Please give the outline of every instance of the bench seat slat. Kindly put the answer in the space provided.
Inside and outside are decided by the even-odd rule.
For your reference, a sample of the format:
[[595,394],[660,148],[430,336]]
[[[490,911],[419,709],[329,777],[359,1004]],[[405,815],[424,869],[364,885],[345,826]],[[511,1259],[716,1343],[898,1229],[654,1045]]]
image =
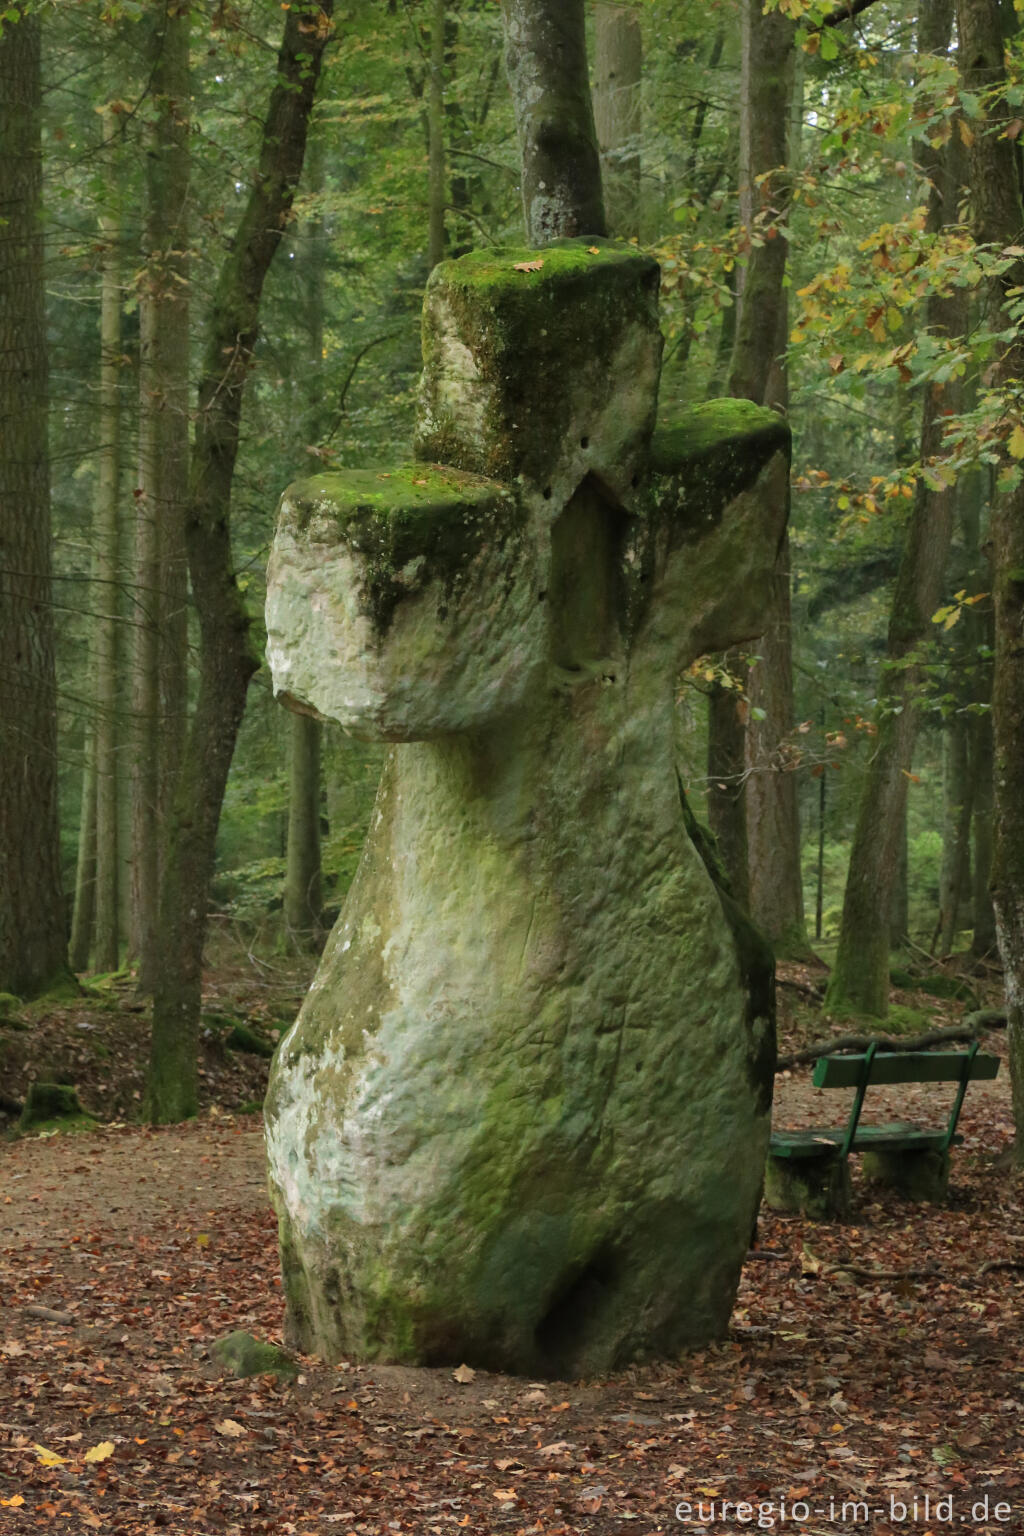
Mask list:
[[[879,1052],[870,1063],[870,1082],[872,1086],[917,1083],[961,1082],[964,1068],[964,1052]],[[865,1059],[863,1054],[845,1056],[828,1056],[817,1059],[812,1081],[815,1087],[824,1088],[857,1087],[860,1081]],[[971,1081],[995,1079],[999,1069],[1000,1057],[977,1054],[970,1065],[969,1077]]]
[[[945,1137],[945,1131],[922,1130],[907,1123],[898,1122],[883,1125],[858,1127],[852,1151],[914,1151],[941,1150]],[[833,1156],[842,1143],[846,1133],[845,1127],[825,1130],[783,1131],[773,1133],[770,1146],[771,1156],[799,1160]],[[963,1141],[962,1135],[953,1137],[956,1144]]]

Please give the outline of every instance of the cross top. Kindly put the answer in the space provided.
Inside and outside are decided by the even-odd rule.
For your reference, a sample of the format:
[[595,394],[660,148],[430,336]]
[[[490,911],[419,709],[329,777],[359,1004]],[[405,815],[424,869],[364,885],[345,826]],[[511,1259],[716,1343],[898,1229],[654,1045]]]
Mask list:
[[293,1336],[308,1348],[405,1359],[463,1358],[516,1370],[583,1373],[712,1337],[725,1326],[760,1188],[771,1081],[771,1004],[757,949],[727,917],[688,830],[674,767],[676,677],[694,656],[756,634],[787,511],[788,430],[773,414],[734,400],[698,408],[664,431],[654,432],[661,352],[655,263],[627,245],[564,240],[539,252],[483,251],[435,269],[424,302],[424,367],[414,463],[314,477],[284,493],[268,580],[268,649],[276,692],[359,735],[404,744],[389,756],[361,866],[310,995],[276,1059],[267,1106],[268,1144]]

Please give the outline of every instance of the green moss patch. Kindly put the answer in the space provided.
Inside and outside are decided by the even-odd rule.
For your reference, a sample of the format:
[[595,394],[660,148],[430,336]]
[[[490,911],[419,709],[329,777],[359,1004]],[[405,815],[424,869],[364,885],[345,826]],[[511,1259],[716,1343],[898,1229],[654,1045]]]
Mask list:
[[263,1341],[240,1329],[215,1342],[211,1347],[211,1355],[235,1377],[244,1378],[262,1375],[273,1375],[281,1379],[293,1379],[298,1374],[299,1366],[293,1357],[282,1349]]
[[776,452],[790,453],[791,435],[787,423],[775,413],[745,400],[726,399],[703,403],[657,429],[652,442],[651,465],[656,476],[661,477],[657,489],[663,505],[676,511],[680,522],[702,536],[707,530],[707,518],[716,519],[733,498],[751,486]]
[[351,470],[318,476],[291,486],[282,500],[280,528],[309,544],[331,546],[344,544],[365,562],[364,603],[378,633],[387,632],[396,602],[413,586],[438,579],[445,593],[452,589],[462,568],[486,542],[494,542],[520,526],[524,514],[502,484],[440,465],[414,463],[387,471]]

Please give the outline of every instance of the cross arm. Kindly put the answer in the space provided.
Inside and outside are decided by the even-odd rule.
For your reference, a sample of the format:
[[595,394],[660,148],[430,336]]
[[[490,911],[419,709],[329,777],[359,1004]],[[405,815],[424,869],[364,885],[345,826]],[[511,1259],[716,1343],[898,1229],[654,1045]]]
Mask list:
[[282,495],[268,575],[267,615],[268,653],[275,692],[293,706],[340,722],[350,733],[371,739],[416,740],[467,729],[502,708],[524,686],[540,644],[531,581],[521,579],[532,561],[523,515],[517,497],[503,484],[442,466],[416,463],[385,470],[348,470],[300,481]]

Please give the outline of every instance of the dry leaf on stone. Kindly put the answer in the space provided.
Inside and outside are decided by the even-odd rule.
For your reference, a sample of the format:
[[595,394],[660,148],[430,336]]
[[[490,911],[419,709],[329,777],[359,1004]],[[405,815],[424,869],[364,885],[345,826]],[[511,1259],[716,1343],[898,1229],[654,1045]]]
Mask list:
[[470,1383],[475,1379],[476,1373],[474,1369],[465,1364],[462,1364],[452,1372],[452,1379],[461,1384],[466,1384]]
[[543,267],[544,263],[542,259],[538,258],[537,259],[514,264],[514,270],[529,273],[538,271]]

